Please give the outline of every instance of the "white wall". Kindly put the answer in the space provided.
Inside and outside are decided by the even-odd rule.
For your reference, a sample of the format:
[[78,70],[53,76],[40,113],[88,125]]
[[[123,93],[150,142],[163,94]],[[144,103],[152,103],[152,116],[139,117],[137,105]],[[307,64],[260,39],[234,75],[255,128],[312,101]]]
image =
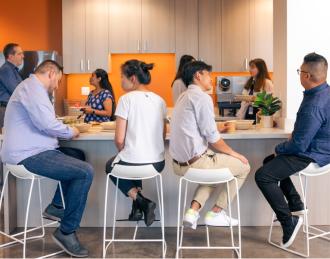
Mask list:
[[[299,77],[296,72],[303,60],[303,58],[307,53],[316,52],[324,56],[330,61],[330,0],[276,0],[274,3],[274,64],[274,77],[275,85],[278,89],[279,95],[286,104],[282,113],[282,115],[288,119],[295,119],[297,111],[302,100],[304,90],[300,84]],[[277,86],[276,82],[281,84]]]

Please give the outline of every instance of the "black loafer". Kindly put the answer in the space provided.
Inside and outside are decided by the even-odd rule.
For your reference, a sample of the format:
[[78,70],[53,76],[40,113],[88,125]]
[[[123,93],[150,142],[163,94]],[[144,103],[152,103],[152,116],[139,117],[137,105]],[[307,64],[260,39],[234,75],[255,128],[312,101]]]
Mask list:
[[131,213],[130,213],[128,218],[130,222],[131,221],[137,221],[142,220],[143,216],[143,213],[141,209],[138,205],[136,201],[134,200],[133,200]]
[[72,256],[77,257],[88,257],[88,250],[83,247],[80,243],[76,235],[76,232],[70,233],[72,234],[65,235],[61,232],[59,228],[58,227],[54,233],[53,233],[52,237],[55,242],[67,253]]
[[146,226],[150,226],[154,221],[155,219],[155,215],[156,203],[146,198],[139,192],[138,192],[136,200],[138,206],[142,209],[144,216],[144,221],[146,225]]

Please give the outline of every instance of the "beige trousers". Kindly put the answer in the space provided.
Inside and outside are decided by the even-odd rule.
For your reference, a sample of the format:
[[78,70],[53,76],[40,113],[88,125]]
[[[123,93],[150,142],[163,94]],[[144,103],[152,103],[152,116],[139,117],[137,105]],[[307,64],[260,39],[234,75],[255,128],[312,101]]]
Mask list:
[[[243,184],[247,177],[250,170],[250,165],[242,163],[239,159],[233,157],[225,154],[219,153],[215,153],[211,150],[207,150],[207,152],[203,155],[197,161],[192,164],[188,166],[181,166],[173,162],[173,167],[174,171],[177,175],[182,176],[186,173],[189,168],[208,169],[212,169],[229,168],[230,172],[236,177],[238,184],[239,189]],[[210,196],[215,189],[216,185],[199,185],[195,193],[194,200],[196,201],[203,207]],[[227,191],[225,187],[220,193],[216,202],[216,205],[222,208],[226,208],[228,203]],[[231,181],[229,184],[229,190],[231,201],[235,198],[236,194],[235,182]]]

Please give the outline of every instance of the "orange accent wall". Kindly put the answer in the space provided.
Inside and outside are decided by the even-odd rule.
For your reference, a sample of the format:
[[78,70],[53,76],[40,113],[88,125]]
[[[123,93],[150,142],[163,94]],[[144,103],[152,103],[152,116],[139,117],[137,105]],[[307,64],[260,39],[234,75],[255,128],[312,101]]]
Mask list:
[[[175,75],[175,54],[112,54],[110,63],[111,71],[109,74],[109,78],[114,90],[117,101],[121,95],[125,94],[121,88],[120,67],[125,61],[132,59],[137,59],[142,60],[148,63],[154,63],[155,65],[151,73],[151,82],[149,86],[148,86],[150,90],[163,97],[166,102],[168,106],[173,106],[172,102],[171,91],[171,84],[173,79]],[[85,99],[87,96],[82,96],[80,92],[82,86],[88,86],[90,74],[69,74],[67,77],[67,99]]]
[[[151,71],[152,81],[148,88],[162,97],[166,102],[169,107],[173,107],[171,85],[176,72],[175,58],[175,54],[113,54],[110,61],[111,67],[111,71],[109,74],[109,78],[112,85],[113,86],[117,101],[124,92],[121,88],[120,73],[120,66],[126,61],[130,59],[137,59],[142,60],[148,63],[154,63],[156,67]],[[67,77],[67,99],[84,99],[87,97],[81,95],[81,86],[89,86],[89,80],[90,74],[69,74]],[[227,76],[234,75],[240,76],[241,75],[249,75],[249,72],[213,72],[212,77],[214,88],[213,100],[216,101],[215,88],[216,76],[223,75]]]
[[18,0],[2,0],[1,3],[0,28],[0,44],[1,52],[6,43],[13,42],[20,44],[24,50],[55,50],[62,54],[62,7],[61,0],[30,0],[26,1]]

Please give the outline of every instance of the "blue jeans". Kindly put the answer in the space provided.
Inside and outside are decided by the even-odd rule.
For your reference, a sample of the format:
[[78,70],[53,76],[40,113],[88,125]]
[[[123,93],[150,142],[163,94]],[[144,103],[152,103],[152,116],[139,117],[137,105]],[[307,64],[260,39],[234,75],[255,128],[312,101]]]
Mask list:
[[[64,216],[61,221],[60,230],[66,233],[71,233],[77,230],[79,227],[86,203],[89,190],[93,179],[94,171],[92,167],[89,163],[79,160],[85,157],[78,153],[80,152],[75,152],[75,149],[65,148],[61,148],[58,150],[51,150],[43,152],[25,159],[19,163],[25,166],[27,170],[39,175],[62,182],[61,183],[66,207],[64,212]],[[52,204],[59,206],[62,206],[60,191],[58,187],[55,193]],[[67,156],[64,152],[69,154]],[[71,157],[73,156],[78,158]]]
[[[140,180],[134,180],[118,179],[118,187],[125,196],[128,196],[128,192],[133,188],[142,189],[142,181]],[[156,171],[160,173],[164,168],[165,164],[165,160],[162,161],[154,163],[152,163]],[[116,156],[110,159],[106,164],[106,173],[111,173],[112,169],[113,169],[112,164]],[[120,160],[117,164],[129,166],[146,165],[148,165],[148,163],[144,164],[140,164],[124,162],[125,161]],[[117,178],[110,176],[110,177],[112,181],[116,186],[117,180]]]

